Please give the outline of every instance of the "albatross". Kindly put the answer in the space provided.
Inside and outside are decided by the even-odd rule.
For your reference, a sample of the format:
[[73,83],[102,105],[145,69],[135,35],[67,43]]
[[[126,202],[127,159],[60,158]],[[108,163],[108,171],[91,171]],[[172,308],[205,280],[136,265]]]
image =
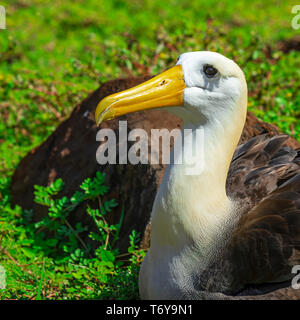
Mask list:
[[[287,135],[278,135],[271,138],[264,134],[253,137],[247,142],[238,146],[245,122],[247,111],[247,85],[243,71],[235,62],[216,52],[198,51],[181,54],[174,67],[135,87],[106,97],[98,104],[95,114],[97,124],[133,112],[156,108],[164,108],[184,120],[182,130],[189,129],[192,134],[199,129],[203,131],[203,139],[191,139],[184,143],[181,149],[182,156],[189,147],[204,150],[188,159],[184,155],[182,163],[176,163],[177,154],[172,149],[163,179],[154,201],[151,217],[151,244],[141,267],[139,277],[139,291],[142,299],[224,299],[231,297],[256,296],[284,287],[290,288],[295,275],[294,266],[300,265],[300,149],[294,150],[286,145]],[[201,162],[201,171],[194,174],[186,174],[191,165],[198,166]]]

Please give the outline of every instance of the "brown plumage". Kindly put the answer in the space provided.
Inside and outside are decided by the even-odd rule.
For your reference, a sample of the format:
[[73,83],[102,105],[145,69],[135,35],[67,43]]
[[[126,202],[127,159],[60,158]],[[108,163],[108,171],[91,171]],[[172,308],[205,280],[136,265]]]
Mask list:
[[240,207],[243,213],[233,232],[229,235],[228,244],[219,261],[203,272],[198,280],[197,284],[201,290],[225,293],[233,298],[272,299],[300,299],[300,290],[291,289],[291,279],[296,275],[290,272],[293,266],[300,264],[300,148],[296,149],[289,148],[286,144],[289,137],[285,135],[277,135],[269,138],[267,134],[261,134],[238,146],[234,155],[228,175],[227,182],[227,193],[229,197],[240,200]]

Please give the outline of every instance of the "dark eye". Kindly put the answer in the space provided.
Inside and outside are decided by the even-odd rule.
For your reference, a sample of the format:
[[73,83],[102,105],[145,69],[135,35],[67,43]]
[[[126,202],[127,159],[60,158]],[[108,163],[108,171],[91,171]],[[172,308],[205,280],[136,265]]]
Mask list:
[[218,70],[212,66],[211,65],[208,65],[204,66],[203,70],[207,77],[210,78],[214,77],[218,72]]

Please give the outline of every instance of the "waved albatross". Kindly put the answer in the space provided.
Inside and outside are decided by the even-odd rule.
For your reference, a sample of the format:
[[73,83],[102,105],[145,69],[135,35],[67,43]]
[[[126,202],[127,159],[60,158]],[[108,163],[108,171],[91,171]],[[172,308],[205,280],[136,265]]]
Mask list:
[[[247,110],[247,85],[243,72],[235,62],[215,52],[201,51],[181,54],[175,67],[135,87],[106,97],[98,104],[95,115],[97,124],[125,114],[147,109],[163,108],[183,119],[183,129],[189,129],[192,135],[200,128],[204,139],[191,139],[184,143],[181,152],[184,160],[181,165],[175,161],[178,155],[171,151],[170,160],[154,202],[151,218],[151,244],[140,270],[139,283],[141,299],[223,299],[264,294],[282,287],[290,287],[293,276],[292,267],[300,263],[300,150],[293,150],[285,145],[288,136],[280,135],[270,138],[265,135],[258,135],[237,147],[245,122]],[[185,152],[190,147],[204,150],[187,160]],[[197,167],[201,163],[200,174],[188,174],[186,169],[193,165]],[[293,290],[292,295],[297,293],[300,299],[299,290]]]

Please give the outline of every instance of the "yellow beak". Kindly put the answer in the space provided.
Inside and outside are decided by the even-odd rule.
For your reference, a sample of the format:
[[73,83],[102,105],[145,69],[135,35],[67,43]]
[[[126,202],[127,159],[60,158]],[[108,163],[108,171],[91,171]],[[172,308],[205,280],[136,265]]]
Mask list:
[[95,112],[95,118],[97,125],[106,120],[110,120],[128,113],[149,109],[176,106],[183,106],[183,94],[185,87],[183,72],[182,67],[178,65],[137,86],[127,90],[105,97],[98,105]]

